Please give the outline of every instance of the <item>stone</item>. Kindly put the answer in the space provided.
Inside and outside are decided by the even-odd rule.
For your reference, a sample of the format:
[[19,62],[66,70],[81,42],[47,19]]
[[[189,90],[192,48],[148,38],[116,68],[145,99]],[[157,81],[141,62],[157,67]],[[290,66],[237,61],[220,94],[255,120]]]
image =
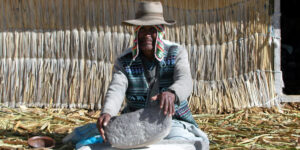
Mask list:
[[[134,149],[137,150],[207,150],[210,149],[206,146],[202,146],[200,141],[187,141],[169,140],[163,140],[159,142],[154,144],[139,148]],[[103,143],[99,144],[95,144],[84,146],[77,150],[100,150],[98,149],[105,150],[120,150],[119,148],[115,148],[110,145],[111,144],[106,143]]]
[[104,128],[107,140],[113,147],[124,149],[144,147],[151,144],[161,141],[165,137],[167,136],[170,131],[172,118],[168,115],[164,115],[162,110],[160,109],[158,104],[152,105],[146,108],[140,109],[134,112],[123,114],[119,116],[113,117],[111,119],[107,126]]

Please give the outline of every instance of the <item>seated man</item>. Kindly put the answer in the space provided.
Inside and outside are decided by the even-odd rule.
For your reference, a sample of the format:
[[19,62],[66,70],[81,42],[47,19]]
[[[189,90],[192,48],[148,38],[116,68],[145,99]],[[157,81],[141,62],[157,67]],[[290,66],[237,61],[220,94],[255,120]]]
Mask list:
[[[127,106],[122,112],[131,112],[147,106],[147,101],[160,101],[159,104],[165,115],[169,115],[173,117],[171,131],[164,139],[175,140],[200,141],[205,144],[200,146],[204,149],[208,149],[209,143],[207,136],[198,127],[189,108],[187,99],[192,90],[192,81],[187,51],[182,47],[177,44],[162,39],[165,33],[164,25],[173,25],[176,21],[165,21],[163,17],[163,9],[160,2],[141,2],[136,13],[136,19],[124,21],[123,23],[136,26],[135,31],[135,35],[134,46],[125,50],[121,56],[116,60],[114,67],[113,77],[106,94],[104,106],[101,114],[97,122],[97,127],[104,140],[106,140],[104,132],[104,128],[109,122],[112,116],[116,116],[120,110],[122,104],[125,97]],[[153,84],[158,81],[158,95],[150,95]]]
[[[123,23],[136,26],[135,31],[135,35],[134,46],[126,50],[116,61],[112,80],[106,95],[105,103],[101,115],[97,121],[97,125],[102,137],[105,139],[103,127],[108,123],[111,117],[117,115],[123,102],[124,97],[126,96],[127,107],[122,112],[131,112],[146,106],[148,100],[160,100],[160,108],[164,110],[165,115],[172,115],[174,120],[173,121],[172,129],[166,139],[187,140],[196,140],[197,138],[201,138],[208,143],[208,139],[204,133],[202,138],[187,130],[188,126],[193,126],[198,127],[189,109],[187,99],[192,90],[192,81],[187,52],[184,48],[179,46],[178,44],[163,40],[164,32],[164,25],[171,25],[175,24],[175,21],[165,21],[162,12],[162,6],[160,2],[141,2],[136,15],[136,19],[124,21]],[[149,87],[152,87],[155,80],[159,80],[159,89],[160,93],[150,98],[149,95]]]

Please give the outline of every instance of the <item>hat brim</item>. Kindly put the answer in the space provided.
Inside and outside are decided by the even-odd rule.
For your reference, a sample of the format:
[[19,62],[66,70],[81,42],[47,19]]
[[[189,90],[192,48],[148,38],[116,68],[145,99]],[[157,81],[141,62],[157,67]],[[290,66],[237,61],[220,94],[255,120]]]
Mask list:
[[169,20],[153,19],[150,20],[146,19],[148,20],[138,19],[133,19],[131,20],[126,20],[122,22],[125,25],[139,25],[144,26],[159,25],[161,24],[166,25],[172,25],[176,24],[176,21],[174,20]]

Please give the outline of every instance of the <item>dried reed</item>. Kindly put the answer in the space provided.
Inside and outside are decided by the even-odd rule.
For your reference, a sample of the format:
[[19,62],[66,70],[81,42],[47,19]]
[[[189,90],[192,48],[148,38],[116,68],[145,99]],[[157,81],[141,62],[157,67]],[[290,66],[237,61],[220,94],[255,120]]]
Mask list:
[[[120,53],[133,42],[133,27],[122,26],[121,21],[125,19],[134,18],[135,6],[139,0],[74,0],[70,1],[60,0],[46,1],[28,0],[24,1],[14,0],[1,0],[0,11],[0,102],[10,107],[18,107],[22,105],[42,107],[47,106],[65,108],[87,108],[96,109],[100,108],[110,81],[114,61]],[[276,106],[276,97],[274,93],[273,52],[268,43],[270,39],[270,0],[162,0],[166,18],[172,18],[177,20],[177,25],[166,28],[167,32],[166,39],[180,43],[188,50],[194,84],[193,94],[190,98],[190,105],[193,111],[215,113],[229,112],[246,107],[261,106]]]

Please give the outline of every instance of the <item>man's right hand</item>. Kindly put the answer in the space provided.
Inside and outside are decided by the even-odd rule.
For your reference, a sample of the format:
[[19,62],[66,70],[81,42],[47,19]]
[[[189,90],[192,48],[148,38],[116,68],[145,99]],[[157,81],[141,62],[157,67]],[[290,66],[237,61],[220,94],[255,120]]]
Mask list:
[[107,125],[111,118],[111,115],[106,113],[102,114],[101,115],[98,119],[97,122],[97,127],[99,131],[101,136],[102,136],[103,140],[106,141],[105,134],[104,135],[105,131],[104,133],[104,127]]

